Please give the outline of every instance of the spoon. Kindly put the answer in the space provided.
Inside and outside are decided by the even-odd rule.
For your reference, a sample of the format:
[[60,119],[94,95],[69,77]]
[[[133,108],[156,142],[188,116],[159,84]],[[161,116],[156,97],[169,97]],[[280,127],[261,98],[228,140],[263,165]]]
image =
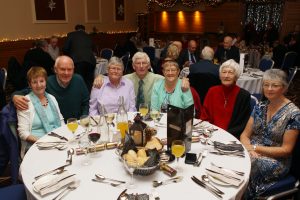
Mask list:
[[73,148],[72,148],[68,150],[67,153],[68,157],[66,161],[68,163],[72,164],[72,156],[75,152]]
[[116,187],[122,184],[123,183],[115,183],[107,182],[97,179],[92,179],[92,181],[102,183],[108,184],[114,187]]
[[204,150],[201,157],[199,158],[196,166],[199,167],[203,159],[207,156],[208,150]]
[[53,200],[57,200],[61,199],[71,191],[74,190],[79,186],[80,182],[79,180],[77,181],[76,181],[72,183],[58,194],[57,196],[52,199]]
[[181,181],[183,178],[182,176],[179,176],[172,178],[162,181],[158,181],[154,180],[152,185],[154,186],[152,187],[158,187],[158,186],[167,184],[172,182],[176,183]]
[[100,174],[95,174],[95,175],[98,179],[102,181],[107,180],[108,180],[120,183],[124,183],[124,184],[127,182],[114,179],[108,178],[107,178]]
[[216,187],[212,184],[211,184],[208,176],[206,175],[202,175],[201,177],[203,181],[210,185],[211,187],[215,189],[218,193],[223,194],[225,193],[223,192]]

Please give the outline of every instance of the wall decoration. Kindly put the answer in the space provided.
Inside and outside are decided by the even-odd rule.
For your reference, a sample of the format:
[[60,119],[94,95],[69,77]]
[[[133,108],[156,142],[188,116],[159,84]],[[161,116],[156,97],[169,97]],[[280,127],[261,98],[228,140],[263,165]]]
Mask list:
[[125,19],[125,7],[124,0],[115,0],[115,20],[118,21],[124,21]]
[[67,15],[66,0],[32,0],[33,14],[33,21],[36,23],[66,23],[68,20]]

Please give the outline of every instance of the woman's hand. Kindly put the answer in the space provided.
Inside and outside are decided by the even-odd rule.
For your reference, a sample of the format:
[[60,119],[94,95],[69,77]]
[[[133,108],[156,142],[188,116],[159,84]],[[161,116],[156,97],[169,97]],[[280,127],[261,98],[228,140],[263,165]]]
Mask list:
[[182,92],[187,92],[190,88],[190,83],[188,78],[183,77],[182,79],[182,83],[181,86]]

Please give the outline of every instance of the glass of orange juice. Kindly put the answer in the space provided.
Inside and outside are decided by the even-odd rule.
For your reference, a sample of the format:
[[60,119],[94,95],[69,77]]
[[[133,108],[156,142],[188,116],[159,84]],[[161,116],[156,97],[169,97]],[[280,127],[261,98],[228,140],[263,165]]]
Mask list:
[[139,106],[139,113],[140,111],[142,118],[143,116],[144,118],[145,114],[146,116],[149,111],[148,104],[144,103],[141,103]]
[[74,134],[76,131],[78,127],[78,123],[76,118],[70,118],[68,119],[67,120],[67,126],[70,131]]
[[123,121],[121,122],[117,122],[117,129],[119,129],[121,134],[121,140],[124,141],[126,132],[128,132],[128,128],[129,130],[128,126],[128,122]]
[[185,153],[185,145],[184,141],[180,140],[174,140],[172,143],[171,150],[172,154],[176,157],[177,161],[177,165],[176,163],[177,167],[176,165],[177,171],[179,168],[179,162],[178,162],[180,157]]

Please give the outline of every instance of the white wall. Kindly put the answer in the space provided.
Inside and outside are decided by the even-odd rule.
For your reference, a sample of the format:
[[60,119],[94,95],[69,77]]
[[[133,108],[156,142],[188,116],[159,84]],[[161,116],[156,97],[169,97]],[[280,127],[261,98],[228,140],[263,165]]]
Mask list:
[[59,35],[63,35],[73,30],[75,25],[79,23],[85,25],[87,32],[91,32],[94,25],[100,32],[132,31],[137,29],[136,20],[136,13],[141,12],[146,12],[147,8],[147,0],[125,0],[125,21],[121,22],[116,22],[114,19],[114,0],[99,0],[101,5],[100,11],[101,13],[101,22],[95,23],[86,23],[85,16],[85,0],[66,0],[67,7],[68,21],[67,23],[33,23],[33,11],[32,0],[1,0],[0,7],[0,11],[1,15],[0,20],[0,41],[6,39],[10,40],[21,39],[27,39],[31,37],[35,38],[40,37],[48,37],[54,34]]

